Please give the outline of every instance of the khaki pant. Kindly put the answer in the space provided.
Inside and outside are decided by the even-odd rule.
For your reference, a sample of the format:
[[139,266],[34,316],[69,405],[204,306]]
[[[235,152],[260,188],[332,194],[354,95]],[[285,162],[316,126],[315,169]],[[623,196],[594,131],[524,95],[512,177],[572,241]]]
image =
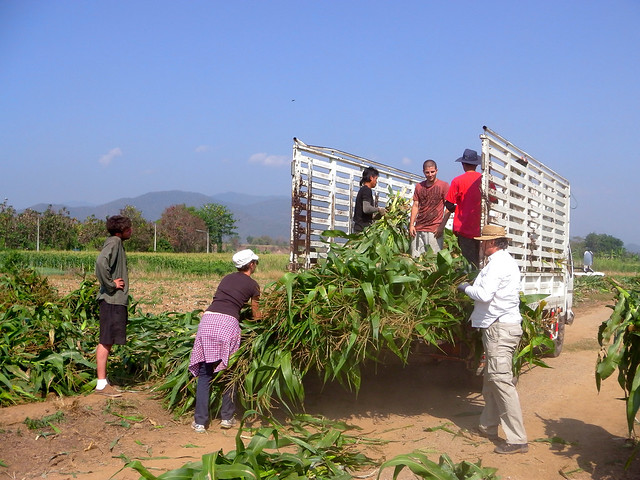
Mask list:
[[482,337],[486,358],[486,366],[484,374],[482,394],[485,400],[485,406],[479,420],[480,427],[490,434],[497,434],[498,425],[501,425],[508,444],[526,444],[527,440],[518,393],[513,381],[512,368],[512,357],[522,335],[522,329],[520,324],[502,323],[497,321],[482,331]]
[[411,253],[412,257],[417,258],[421,255],[426,252],[428,247],[430,247],[434,253],[438,253],[443,247],[443,235],[439,238],[435,238],[435,232],[425,232],[417,231],[416,236],[411,239]]

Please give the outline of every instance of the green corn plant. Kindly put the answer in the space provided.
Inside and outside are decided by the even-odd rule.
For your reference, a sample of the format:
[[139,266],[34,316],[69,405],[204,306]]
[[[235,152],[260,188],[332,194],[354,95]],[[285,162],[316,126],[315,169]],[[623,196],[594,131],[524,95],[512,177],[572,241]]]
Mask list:
[[249,407],[261,411],[269,411],[275,399],[290,409],[302,405],[304,398],[303,377],[313,370],[325,381],[336,380],[348,388],[358,391],[361,380],[361,366],[368,361],[378,361],[385,352],[391,352],[406,362],[413,341],[427,342],[437,348],[441,341],[453,342],[452,330],[458,326],[465,316],[463,305],[456,293],[455,286],[465,275],[462,257],[452,255],[448,249],[425,257],[417,262],[408,255],[408,203],[404,198],[394,197],[387,206],[387,213],[361,234],[349,235],[336,230],[324,232],[325,237],[346,239],[343,245],[332,243],[326,260],[313,269],[287,274],[270,286],[262,297],[261,308],[265,320],[257,323],[244,322],[245,342],[231,360],[232,368],[222,375],[221,381],[235,383]]
[[617,300],[610,318],[600,325],[598,333],[598,341],[601,347],[598,357],[596,368],[596,385],[599,391],[601,387],[601,382],[618,370],[618,383],[625,393],[626,407],[626,414],[629,433],[633,434],[636,415],[640,406],[640,295],[638,290],[626,290],[614,281],[610,280],[617,293]]
[[393,479],[395,480],[403,469],[407,468],[417,476],[427,480],[497,480],[501,478],[496,475],[497,469],[490,467],[482,467],[481,462],[473,463],[464,461],[456,465],[447,455],[441,455],[438,463],[429,459],[425,453],[417,450],[411,453],[397,456],[381,465],[377,478],[379,479],[382,472],[385,468],[394,467]]

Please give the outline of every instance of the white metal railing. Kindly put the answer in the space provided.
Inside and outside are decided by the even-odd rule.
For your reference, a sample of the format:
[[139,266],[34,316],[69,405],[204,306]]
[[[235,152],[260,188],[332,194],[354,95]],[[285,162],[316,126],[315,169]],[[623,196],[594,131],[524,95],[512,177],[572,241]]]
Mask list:
[[331,148],[307,145],[298,139],[294,138],[291,172],[292,176],[292,210],[290,256],[290,268],[295,269],[302,267],[307,268],[317,262],[318,258],[326,253],[327,245],[321,238],[321,232],[336,229],[352,234],[352,221],[354,204],[363,170],[367,167],[374,166],[380,173],[377,186],[374,191],[379,206],[385,206],[389,196],[389,188],[394,193],[400,193],[407,198],[412,197],[415,184],[425,180],[421,176]]

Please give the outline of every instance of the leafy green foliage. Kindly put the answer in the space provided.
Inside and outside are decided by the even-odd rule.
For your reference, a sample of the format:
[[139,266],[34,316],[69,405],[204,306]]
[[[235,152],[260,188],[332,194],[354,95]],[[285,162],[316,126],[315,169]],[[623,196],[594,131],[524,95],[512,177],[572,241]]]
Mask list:
[[598,342],[602,348],[599,354],[596,369],[596,384],[599,391],[602,381],[618,370],[618,383],[625,392],[626,400],[626,411],[629,433],[633,432],[636,415],[640,406],[640,292],[637,288],[637,282],[635,290],[627,290],[610,279],[617,291],[617,301],[610,318],[601,324],[598,333]]
[[205,222],[208,233],[213,243],[217,245],[217,251],[221,253],[223,237],[232,236],[236,231],[235,221],[233,214],[226,206],[215,203],[208,203],[197,209],[195,213]]
[[[307,416],[298,416],[291,421],[288,428],[278,425],[251,430],[251,441],[247,445],[242,441],[247,432],[242,425],[236,436],[236,449],[226,454],[221,450],[203,455],[201,462],[190,462],[180,468],[155,476],[138,461],[131,462],[124,467],[135,469],[145,480],[161,480],[178,479],[185,480],[234,478],[272,480],[285,479],[350,480],[354,478],[349,472],[350,468],[374,465],[374,461],[355,450],[353,446],[365,444],[368,440],[346,433],[358,427],[339,422],[332,422]],[[434,464],[418,452],[397,457],[382,465],[381,469],[390,466],[407,466],[424,478],[461,480],[465,479],[492,480],[499,478],[494,475],[495,469],[466,462],[455,464],[445,455],[441,456],[440,465]],[[427,476],[422,473],[428,469],[439,476]],[[419,461],[423,464],[423,471],[415,467]]]
[[456,292],[455,286],[465,275],[462,257],[453,257],[448,250],[426,256],[418,263],[406,253],[409,248],[407,201],[398,195],[389,202],[386,214],[361,234],[347,235],[339,231],[326,231],[326,237],[341,237],[347,240],[344,245],[331,244],[327,260],[315,268],[295,273],[287,273],[264,294],[261,305],[264,321],[244,324],[246,340],[233,358],[234,368],[227,375],[243,393],[248,407],[267,412],[275,399],[292,409],[304,401],[303,377],[311,371],[319,373],[324,381],[336,380],[348,388],[358,390],[361,382],[361,365],[367,361],[378,361],[383,353],[391,352],[406,362],[413,341],[419,340],[437,347],[441,341],[452,342],[465,317],[465,303]]
[[[0,406],[45,397],[52,391],[64,397],[93,389],[95,374],[95,352],[98,336],[97,285],[94,281],[84,280],[78,289],[60,299],[47,289],[45,298],[40,292],[47,281],[30,270],[18,272],[14,277],[7,275],[0,276],[0,281],[4,282],[3,292],[13,292],[16,300],[0,304]],[[199,311],[184,314],[168,313],[156,316],[137,314],[134,302],[130,309],[127,345],[114,347],[110,359],[111,376],[123,385],[166,378],[184,359],[175,355],[190,349],[199,319]],[[25,277],[31,281],[24,283]]]
[[[235,270],[229,259],[229,255],[215,254],[186,254],[139,252],[127,252],[128,267],[131,271],[148,273],[165,272],[189,275],[224,275]],[[94,272],[97,252],[69,252],[43,251],[39,252],[31,251],[27,252],[19,251],[0,251],[0,266],[2,271],[17,270],[29,268],[41,269],[48,268],[65,272],[70,271],[81,272],[85,274]]]
[[384,469],[390,467],[394,467],[393,479],[396,480],[399,474],[405,467],[410,469],[415,475],[424,479],[443,480],[497,480],[500,478],[495,474],[498,469],[487,467],[481,467],[481,461],[474,463],[464,461],[456,465],[448,455],[441,455],[438,463],[433,462],[422,452],[417,450],[411,453],[400,455],[382,464],[377,478],[379,479]]

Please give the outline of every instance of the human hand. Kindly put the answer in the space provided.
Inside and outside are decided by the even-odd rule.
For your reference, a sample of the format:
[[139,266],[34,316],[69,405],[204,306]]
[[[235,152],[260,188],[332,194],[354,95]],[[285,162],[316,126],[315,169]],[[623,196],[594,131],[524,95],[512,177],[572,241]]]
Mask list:
[[463,282],[457,286],[457,290],[463,293],[465,292],[465,289],[471,284],[468,282]]
[[124,288],[124,281],[122,278],[118,278],[114,280],[114,281],[116,288],[116,289],[120,289],[123,290]]
[[380,207],[379,206],[378,211],[380,215],[385,215],[387,211],[386,212],[386,208],[382,207]]
[[415,224],[414,226],[413,224],[409,226],[409,233],[411,237],[415,237],[416,235],[416,231]]

